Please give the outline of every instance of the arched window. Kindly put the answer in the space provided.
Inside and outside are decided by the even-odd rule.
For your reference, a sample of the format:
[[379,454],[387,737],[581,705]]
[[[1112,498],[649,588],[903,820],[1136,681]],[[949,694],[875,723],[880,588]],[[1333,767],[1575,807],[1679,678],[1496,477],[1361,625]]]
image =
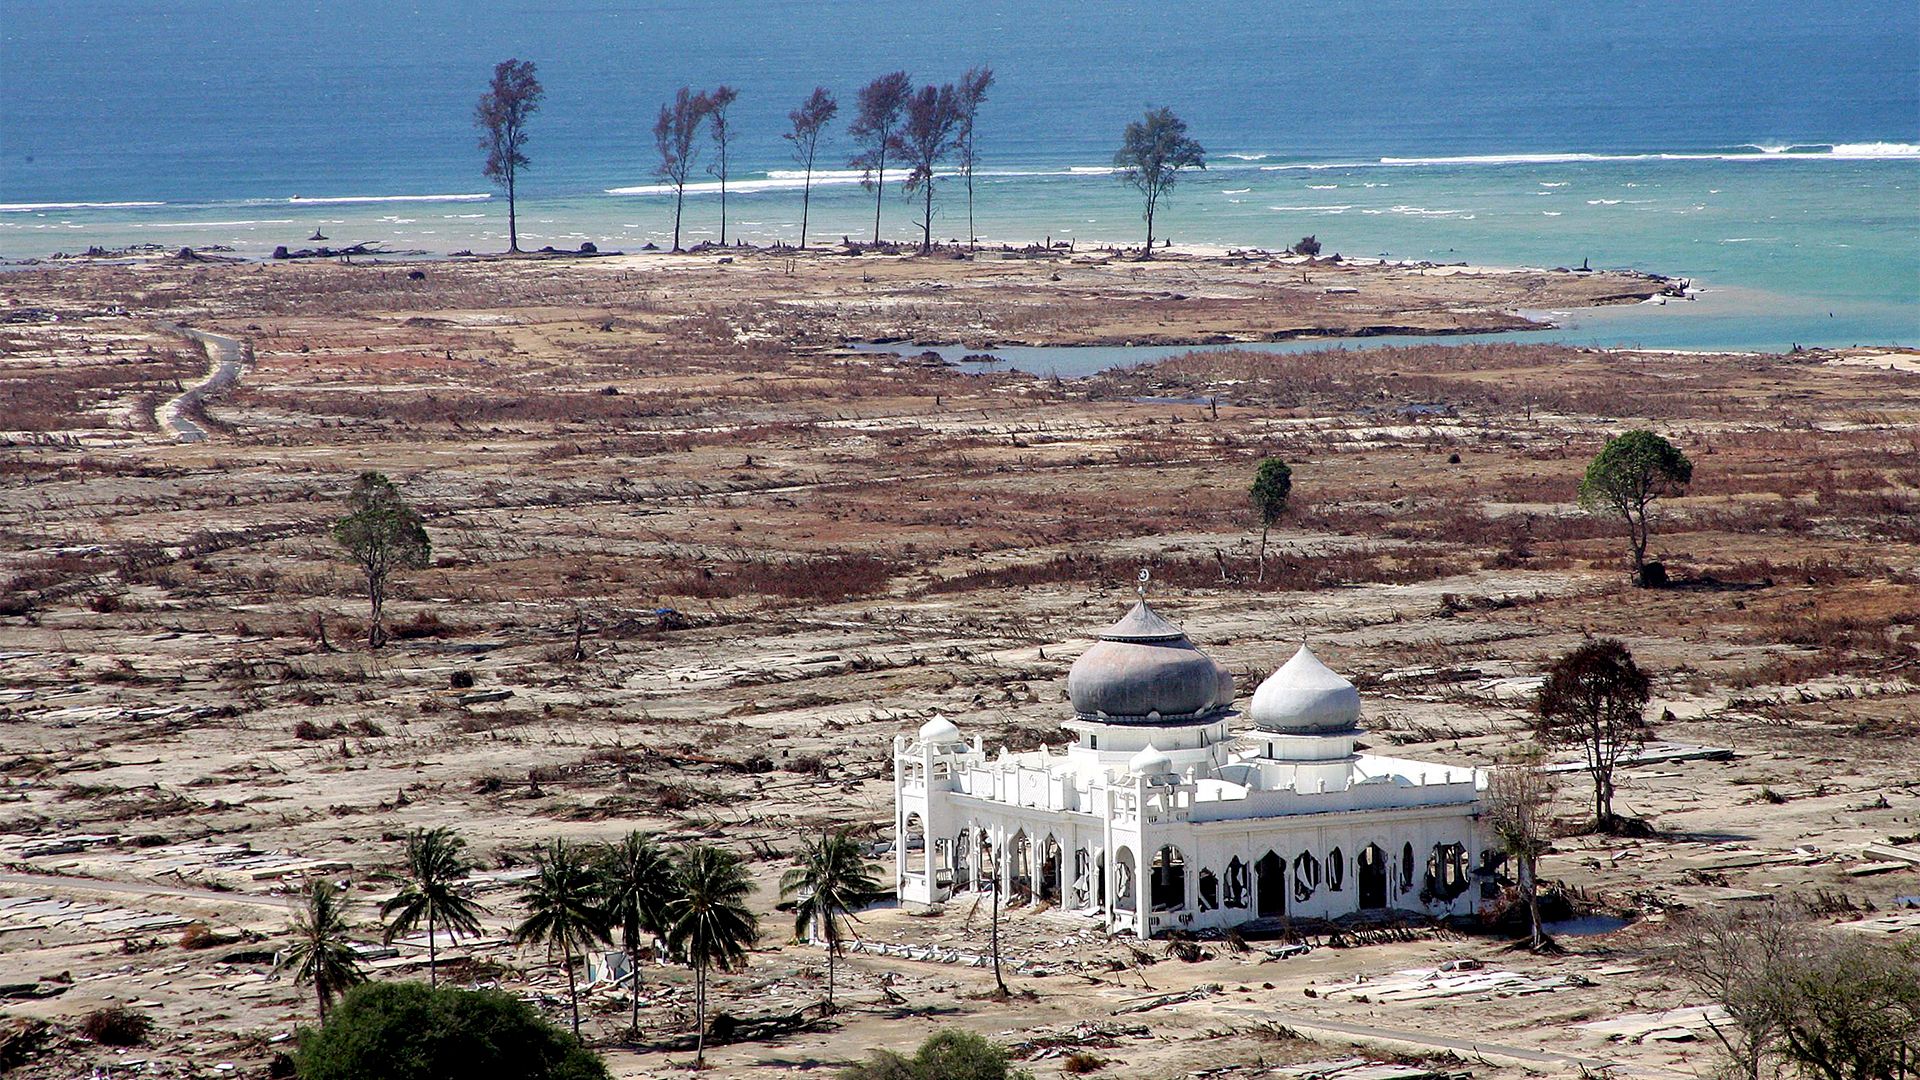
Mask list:
[[1411,842],[1406,842],[1403,848],[1401,868],[1401,890],[1404,892],[1412,889],[1415,876],[1415,859]]
[[1228,864],[1225,887],[1225,907],[1244,910],[1248,905],[1249,879],[1249,867],[1237,856]]
[[1325,867],[1327,887],[1329,891],[1336,892],[1342,891],[1345,869],[1343,851],[1338,847],[1334,847],[1328,856]]
[[1309,899],[1320,885],[1322,878],[1322,868],[1319,860],[1310,853],[1303,852],[1294,860],[1294,898],[1296,902],[1303,902]]
[[1424,901],[1450,902],[1467,889],[1469,862],[1464,844],[1435,844],[1427,863],[1425,883],[1421,894]]
[[1213,910],[1219,907],[1219,885],[1217,877],[1211,869],[1201,871],[1198,877],[1198,893],[1199,907],[1201,911]]

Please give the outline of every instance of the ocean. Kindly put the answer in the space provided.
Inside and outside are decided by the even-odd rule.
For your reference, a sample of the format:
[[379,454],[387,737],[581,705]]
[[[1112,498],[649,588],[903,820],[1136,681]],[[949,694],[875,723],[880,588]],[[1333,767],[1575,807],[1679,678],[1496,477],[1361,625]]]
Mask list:
[[[1156,228],[1180,244],[1278,248],[1309,234],[1342,255],[1495,265],[1631,267],[1693,280],[1701,300],[1623,315],[1560,317],[1588,341],[1685,349],[1920,344],[1920,5],[1696,0],[1692,3],[1393,0],[1222,4],[1156,0],[845,2],[512,2],[0,0],[0,258],[23,260],[95,247],[221,245],[254,257],[312,235],[438,254],[504,248],[506,203],[482,178],[471,109],[498,59],[533,59],[549,93],[535,123],[520,199],[521,245],[634,249],[671,235],[671,203],[653,178],[652,115],[679,84],[738,88],[729,236],[757,243],[798,237],[799,183],[782,138],[787,113],[817,84],[837,92],[847,113],[859,84],[894,68],[937,82],[989,63],[998,77],[981,115],[977,226],[983,242],[1138,243],[1139,203],[1107,170],[1123,125],[1150,106],[1171,106],[1210,153],[1208,170],[1181,180]],[[849,171],[844,112],[830,133],[811,211],[816,242],[867,232],[873,204]],[[687,242],[718,236],[716,187],[704,175],[687,202]],[[936,234],[965,236],[964,195],[951,181],[939,187]],[[913,210],[895,188],[886,195],[886,233],[906,240]]]

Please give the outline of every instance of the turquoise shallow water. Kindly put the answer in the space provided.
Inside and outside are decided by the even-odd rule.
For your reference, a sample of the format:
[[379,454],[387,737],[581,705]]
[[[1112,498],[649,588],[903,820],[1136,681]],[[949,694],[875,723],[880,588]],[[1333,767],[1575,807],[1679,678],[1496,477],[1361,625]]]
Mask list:
[[[1013,3],[928,0],[907,17],[887,4],[596,2],[242,4],[236,0],[0,2],[0,257],[26,258],[99,246],[221,244],[258,256],[312,234],[436,253],[504,247],[505,207],[480,178],[469,113],[492,61],[511,54],[535,59],[548,86],[521,205],[522,245],[637,247],[669,234],[669,204],[650,178],[650,113],[679,83],[738,85],[739,162],[730,233],[755,243],[796,237],[799,187],[778,135],[786,111],[819,82],[849,98],[859,82],[893,66],[943,80],[980,61],[1001,74],[984,115],[978,228],[988,241],[1129,242],[1140,233],[1137,203],[1104,169],[1123,123],[1152,103],[1175,107],[1212,152],[1211,168],[1181,185],[1160,226],[1179,242],[1278,248],[1310,232],[1342,254],[1507,265],[1633,267],[1696,279],[1706,292],[1691,308],[1585,315],[1569,330],[1603,343],[1740,349],[1920,341],[1920,5],[1823,5],[1707,0],[1685,5],[1396,0],[1170,8],[1149,1]],[[850,147],[836,133],[812,215],[818,239],[865,232],[872,203],[841,165]],[[691,196],[686,234],[694,241],[715,237],[717,202],[708,185]],[[964,210],[949,185],[934,228],[947,237],[964,233]],[[909,207],[890,193],[886,231],[906,236]]]

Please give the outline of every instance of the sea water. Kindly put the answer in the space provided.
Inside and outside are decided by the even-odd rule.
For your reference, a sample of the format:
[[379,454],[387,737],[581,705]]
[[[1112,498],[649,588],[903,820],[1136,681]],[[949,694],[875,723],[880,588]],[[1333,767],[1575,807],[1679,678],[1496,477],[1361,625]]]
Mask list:
[[[1597,342],[1704,348],[1920,343],[1920,5],[1699,0],[1688,3],[1371,0],[1219,4],[1156,0],[844,2],[458,2],[0,0],[0,257],[19,259],[133,244],[226,246],[255,257],[322,231],[335,245],[363,242],[432,253],[504,248],[506,201],[481,177],[471,110],[496,60],[534,59],[548,95],[535,123],[519,205],[521,246],[636,248],[669,240],[672,203],[653,174],[652,115],[678,85],[738,87],[728,237],[758,243],[798,239],[801,179],[781,137],[787,113],[817,84],[843,98],[814,182],[811,234],[817,243],[870,232],[873,198],[849,169],[845,125],[858,85],[889,69],[944,82],[983,62],[998,76],[981,119],[974,229],[986,244],[1071,241],[1078,247],[1140,242],[1140,200],[1109,171],[1122,126],[1150,106],[1173,107],[1209,151],[1209,169],[1181,180],[1155,231],[1186,245],[1280,248],[1313,233],[1331,254],[1501,266],[1631,267],[1691,279],[1701,290],[1697,304],[1556,318]],[[689,194],[683,242],[718,239],[717,182],[700,174]],[[935,239],[967,236],[965,192],[950,178],[937,186]],[[882,207],[888,237],[912,237],[915,208],[891,184]]]

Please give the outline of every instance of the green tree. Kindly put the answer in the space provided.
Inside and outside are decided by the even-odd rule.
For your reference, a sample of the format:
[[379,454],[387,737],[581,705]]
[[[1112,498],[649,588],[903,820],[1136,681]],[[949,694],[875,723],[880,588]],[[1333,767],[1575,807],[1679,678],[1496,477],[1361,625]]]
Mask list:
[[334,999],[366,978],[359,960],[347,937],[351,925],[348,918],[348,902],[328,881],[312,881],[302,894],[302,907],[295,913],[292,927],[294,939],[281,954],[276,964],[276,970],[293,970],[296,984],[313,986],[317,999],[319,1017],[324,1023]]
[[1175,186],[1180,173],[1188,168],[1205,170],[1205,149],[1187,134],[1187,125],[1166,107],[1147,111],[1142,119],[1130,122],[1124,130],[1122,146],[1114,155],[1114,165],[1120,179],[1140,191],[1145,201],[1146,242],[1143,258],[1152,258],[1155,216],[1160,202]]
[[709,969],[731,970],[743,964],[758,932],[757,917],[745,906],[752,887],[741,859],[733,851],[702,843],[683,850],[677,864],[678,888],[667,906],[669,949],[695,971],[696,1035],[696,1069],[704,1065],[707,984]]
[[412,932],[424,922],[428,937],[430,986],[437,986],[437,952],[436,927],[444,926],[456,942],[461,935],[477,936],[481,930],[478,917],[483,908],[460,891],[462,881],[473,869],[463,854],[466,842],[444,826],[432,829],[417,829],[406,838],[406,885],[381,907],[381,915],[387,922],[383,940],[390,944],[395,937]]
[[1251,504],[1262,526],[1261,542],[1259,551],[1257,580],[1264,581],[1265,561],[1270,530],[1285,512],[1291,494],[1292,478],[1290,467],[1282,460],[1268,457],[1260,462],[1249,491]]
[[709,112],[710,103],[706,94],[693,92],[690,87],[683,86],[676,93],[674,100],[661,106],[653,131],[660,162],[655,174],[674,186],[675,192],[674,223],[672,252],[682,251],[680,240],[685,188],[698,155],[697,135]]
[[841,1070],[841,1080],[1031,1080],[1031,1074],[1011,1067],[1006,1051],[982,1036],[959,1030],[946,1030],[927,1037],[910,1059],[891,1050],[874,1050],[866,1061]]
[[1651,510],[1656,499],[1682,494],[1692,477],[1692,464],[1680,450],[1665,439],[1649,431],[1635,430],[1611,439],[1589,465],[1579,489],[1579,501],[1588,511],[1619,516],[1627,525],[1630,554],[1636,579],[1650,584],[1646,555],[1651,533]]
[[536,872],[520,898],[528,914],[511,935],[516,943],[538,942],[546,946],[550,956],[558,950],[566,974],[573,1035],[579,1036],[579,1014],[574,955],[610,938],[600,881],[580,849],[562,839],[553,839],[545,851],[536,853]]
[[390,982],[364,985],[348,993],[321,1027],[302,1029],[294,1059],[301,1080],[451,1080],[455,1078],[512,1078],[516,1080],[608,1080],[609,1072],[598,1057],[530,1006],[503,992],[432,988],[415,982]]
[[677,880],[671,856],[648,833],[634,830],[620,841],[601,847],[597,867],[604,895],[603,902],[609,925],[619,931],[621,944],[628,957],[631,970],[631,1006],[630,1031],[638,1030],[638,1015],[641,954],[652,940],[665,936],[667,904],[675,892]]
[[421,515],[406,502],[393,483],[381,473],[369,471],[361,473],[347,498],[348,513],[334,524],[331,535],[363,573],[371,611],[368,639],[370,649],[379,649],[386,637],[382,621],[388,580],[395,570],[426,566],[431,548]]
[[1911,943],[1887,944],[1858,937],[1834,938],[1782,965],[1778,977],[1770,980],[1770,993],[1787,1056],[1805,1076],[1828,1080],[1893,1080],[1911,1075],[1920,1062],[1920,952]]
[[483,132],[479,146],[487,152],[482,174],[506,189],[509,201],[509,253],[517,253],[517,173],[531,162],[524,152],[528,139],[526,125],[529,117],[538,109],[544,91],[536,76],[534,63],[509,59],[496,65],[489,89],[476,105],[475,122]]
[[1612,808],[1615,768],[1621,757],[1644,745],[1650,731],[1644,715],[1651,693],[1651,679],[1636,663],[1623,642],[1607,638],[1589,641],[1551,663],[1537,699],[1534,732],[1547,745],[1580,747],[1594,787],[1595,825],[1605,832],[1617,823]]
[[719,243],[724,247],[727,242],[727,200],[731,145],[734,134],[728,114],[730,107],[738,97],[738,90],[723,84],[706,96],[710,132],[715,148],[715,159],[708,169],[709,173],[717,177],[720,185],[720,218]]
[[958,103],[960,114],[957,131],[958,167],[964,181],[967,195],[968,233],[970,248],[977,242],[974,220],[974,176],[979,160],[976,141],[978,111],[994,81],[991,67],[982,66],[968,69],[958,86]]
[[803,940],[818,937],[826,945],[828,962],[827,1006],[830,1013],[834,1007],[835,958],[843,949],[844,923],[853,913],[875,902],[881,895],[878,865],[867,860],[861,846],[849,829],[842,829],[805,842],[797,865],[784,874],[780,886],[782,899],[795,898],[795,936]]
[[1537,744],[1529,743],[1492,770],[1484,803],[1483,820],[1502,851],[1513,861],[1518,885],[1529,912],[1530,947],[1538,952],[1545,944],[1538,897],[1538,856],[1549,839],[1549,810],[1553,793],[1552,774],[1543,771],[1544,756]]
[[957,129],[963,118],[962,108],[955,87],[949,83],[937,87],[930,85],[922,87],[909,98],[903,121],[893,139],[893,148],[907,168],[902,190],[909,195],[919,191],[924,197],[922,255],[930,253],[935,183],[939,164],[957,148]]

